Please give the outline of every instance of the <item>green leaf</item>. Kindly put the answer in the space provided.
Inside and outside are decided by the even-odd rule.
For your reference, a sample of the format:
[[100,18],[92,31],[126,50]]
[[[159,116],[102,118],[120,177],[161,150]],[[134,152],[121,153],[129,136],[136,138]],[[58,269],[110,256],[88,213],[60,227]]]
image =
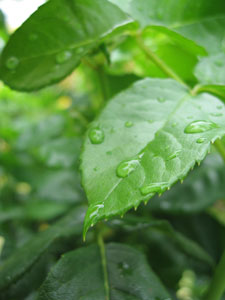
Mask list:
[[161,194],[172,186],[175,182],[184,178],[196,162],[202,161],[209,150],[210,143],[225,134],[224,104],[217,98],[206,93],[195,96],[191,95],[185,87],[173,80],[167,79],[146,79],[135,83],[132,87],[115,97],[106,107],[101,114],[91,125],[88,131],[83,150],[81,167],[83,184],[89,201],[89,207],[85,221],[84,234],[91,225],[104,218],[108,218],[119,214],[123,215],[128,209],[138,206],[141,201],[147,201],[156,193]]
[[208,85],[212,84],[217,85],[225,85],[225,53],[220,53],[216,55],[212,55],[207,57],[201,58],[200,62],[197,65],[195,69],[195,75],[200,83]]
[[157,212],[164,212],[168,214],[192,213],[196,213],[202,211],[217,201],[217,200],[225,198],[224,184],[225,180],[225,171],[222,158],[218,155],[213,154],[207,157],[200,167],[198,167],[191,172],[188,176],[184,183],[179,183],[175,186],[169,191],[165,192],[160,199],[156,196],[151,199],[149,207],[150,211]]
[[142,27],[145,27],[149,25],[161,25],[166,26],[187,38],[195,42],[202,47],[206,48],[207,52],[214,53],[220,52],[224,47],[225,8],[225,4],[223,0],[217,0],[212,2],[211,0],[200,0],[196,2],[196,0],[180,1],[178,5],[176,0],[165,1],[165,4],[156,0],[152,1],[140,0],[141,1],[129,0],[122,1],[118,0],[109,0],[113,3],[132,16],[134,20],[138,20]]
[[115,228],[121,229],[125,231],[130,233],[136,231],[147,230],[151,233],[157,231],[161,232],[162,234],[170,238],[176,245],[177,249],[184,253],[188,256],[203,262],[207,264],[211,267],[215,264],[211,256],[197,243],[184,235],[178,231],[174,230],[170,223],[166,220],[155,219],[150,217],[146,218],[128,215],[122,219],[116,219],[109,222],[109,225]]
[[218,97],[225,102],[225,86],[221,85],[203,85],[198,87],[198,92],[207,92]]
[[75,251],[65,254],[60,260],[52,269],[40,290],[38,300],[52,300],[61,299],[70,300],[74,299],[99,300],[108,299],[104,287],[105,286],[109,287],[110,300],[134,300],[138,299],[143,300],[168,299],[169,295],[159,280],[148,265],[147,261],[143,254],[135,249],[122,244],[108,244],[105,250],[106,254],[104,258],[106,262],[108,277],[108,281],[103,275],[102,255],[96,244],[85,248],[81,248]]
[[29,241],[23,246],[17,250],[14,254],[1,264],[0,269],[0,291],[2,292],[8,289],[10,285],[11,285],[18,281],[46,252],[53,244],[55,242],[59,239],[80,235],[82,229],[82,225],[84,216],[85,208],[80,206],[72,210],[69,215],[68,215],[45,231],[40,233]]
[[105,0],[75,0],[71,1],[63,0],[57,0],[48,2],[39,8],[11,37],[7,45],[2,54],[0,65],[0,76],[3,81],[11,87],[15,89],[28,91],[35,90],[47,85],[57,82],[70,73],[79,63],[81,58],[103,38],[107,36],[117,29],[130,23],[131,19],[118,8],[114,5]]

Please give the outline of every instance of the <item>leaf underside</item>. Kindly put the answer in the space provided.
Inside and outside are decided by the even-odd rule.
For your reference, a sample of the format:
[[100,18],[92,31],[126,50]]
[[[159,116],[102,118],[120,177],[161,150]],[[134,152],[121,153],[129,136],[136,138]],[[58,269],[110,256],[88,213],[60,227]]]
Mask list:
[[[194,166],[196,162],[201,162],[209,150],[210,144],[225,134],[225,120],[224,116],[225,108],[223,103],[215,97],[205,93],[193,97],[184,86],[171,79],[145,79],[136,83],[130,88],[112,99],[100,115],[91,125],[84,144],[81,166],[82,174],[82,180],[89,202],[89,208],[85,220],[84,235],[90,226],[102,219],[106,219],[118,214],[123,215],[128,209],[138,206],[141,201],[146,201],[156,194],[160,194],[167,190],[177,181],[183,179]],[[118,177],[118,166],[127,161],[135,161],[134,167],[127,177]],[[92,144],[90,137],[93,128],[97,128],[104,133],[104,142],[97,144]],[[191,127],[195,126],[196,122],[203,126],[199,132],[186,133],[185,130],[190,131]]]

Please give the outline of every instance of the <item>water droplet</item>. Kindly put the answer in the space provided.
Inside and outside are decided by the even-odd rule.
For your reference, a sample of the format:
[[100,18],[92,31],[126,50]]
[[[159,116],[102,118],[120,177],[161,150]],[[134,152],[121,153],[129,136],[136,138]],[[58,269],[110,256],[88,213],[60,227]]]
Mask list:
[[129,121],[125,122],[125,127],[129,128],[133,126],[134,124],[132,123],[134,122]]
[[106,154],[108,155],[112,155],[112,151],[107,151]]
[[120,262],[119,264],[118,262],[118,267],[122,275],[130,275],[132,274],[132,270],[129,265],[128,263],[124,262]]
[[149,118],[148,123],[150,123],[150,124],[154,122],[151,118],[150,120]]
[[221,113],[211,113],[210,115],[214,117],[219,117],[224,115]]
[[79,55],[83,53],[85,49],[82,47],[80,47],[76,49],[76,54]]
[[96,172],[98,170],[96,166],[93,170]]
[[222,105],[218,105],[217,108],[218,110],[219,108],[219,110],[223,108],[223,106]]
[[193,116],[188,116],[187,119],[193,119]]
[[167,100],[163,97],[158,97],[157,100],[158,102],[162,103],[166,101]]
[[161,194],[163,192],[168,188],[168,183],[162,182],[160,183],[154,183],[144,186],[140,189],[142,195],[145,195],[157,193]]
[[91,205],[89,208],[90,212],[89,216],[92,221],[94,221],[95,217],[98,215],[99,211],[100,210],[104,208],[104,204],[98,204],[91,207]]
[[177,125],[177,123],[175,121],[173,124],[172,122],[172,127],[176,127]]
[[189,134],[200,133],[205,132],[211,130],[215,128],[218,128],[218,125],[210,121],[200,120],[196,121],[195,121],[187,125],[184,131],[185,133]]
[[29,36],[29,40],[32,41],[38,40],[36,39],[38,38],[37,34],[33,33],[32,32]]
[[9,58],[6,60],[6,66],[9,70],[13,70],[17,67],[19,63],[19,59],[16,57],[13,56]]
[[89,132],[89,138],[92,144],[101,144],[104,140],[104,133],[101,129],[97,128],[92,128]]
[[122,162],[118,165],[116,172],[117,176],[123,178],[127,177],[129,174],[135,170],[139,163],[139,161],[134,159],[135,160],[130,160]]
[[182,150],[178,150],[176,151],[167,158],[168,161],[173,159],[177,157],[178,157],[178,156],[181,151]]
[[66,51],[61,52],[56,55],[56,62],[59,64],[61,64],[67,61],[71,58],[72,54],[70,51],[66,50]]
[[196,142],[196,143],[200,144],[204,143],[207,139],[203,137],[201,137],[197,139]]

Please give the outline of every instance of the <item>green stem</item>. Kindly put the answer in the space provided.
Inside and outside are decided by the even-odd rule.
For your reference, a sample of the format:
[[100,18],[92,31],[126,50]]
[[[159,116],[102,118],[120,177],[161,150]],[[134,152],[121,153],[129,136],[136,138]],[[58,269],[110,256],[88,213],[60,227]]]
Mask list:
[[140,34],[138,35],[137,35],[136,39],[139,46],[148,58],[152,60],[166,75],[174,79],[187,87],[188,87],[186,83],[162,60],[153,52],[146,46]]
[[217,150],[220,154],[224,161],[225,161],[225,147],[222,142],[221,140],[217,139],[214,144]]
[[103,270],[104,282],[105,291],[106,295],[105,300],[110,300],[110,294],[109,285],[108,276],[107,267],[106,256],[104,243],[101,232],[99,232],[97,238],[98,243],[100,250],[102,266]]
[[225,250],[220,261],[215,271],[214,276],[212,280],[211,284],[205,297],[204,300],[220,300],[225,290]]

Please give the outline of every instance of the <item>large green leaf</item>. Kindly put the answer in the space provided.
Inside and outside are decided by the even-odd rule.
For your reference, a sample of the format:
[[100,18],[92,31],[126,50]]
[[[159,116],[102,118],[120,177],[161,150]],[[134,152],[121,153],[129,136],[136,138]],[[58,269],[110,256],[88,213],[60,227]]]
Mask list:
[[206,57],[202,58],[195,68],[195,74],[197,78],[200,83],[208,85],[210,84],[221,85],[225,85],[225,53],[218,53],[220,54],[213,55]]
[[[86,248],[81,248],[75,251],[65,254],[52,270],[40,290],[38,300],[54,300],[61,299],[70,300],[74,299],[97,300],[109,299],[106,295],[105,286],[109,287],[110,300],[134,300],[138,299],[142,300],[169,299],[169,295],[166,291],[163,286],[148,265],[146,258],[137,250],[122,244],[107,244],[104,257],[96,245],[93,245]],[[108,276],[108,281],[103,274],[103,261],[106,260],[106,265]]]
[[0,265],[0,290],[2,294],[8,289],[10,285],[14,284],[24,276],[30,269],[43,255],[53,244],[56,241],[63,238],[80,235],[82,230],[82,225],[85,211],[85,207],[80,206],[72,210],[70,214],[45,231],[40,233],[20,248],[10,257]]
[[137,207],[141,201],[146,201],[157,193],[161,194],[172,186],[175,182],[184,178],[196,162],[203,160],[210,147],[210,143],[225,134],[224,104],[217,98],[208,94],[191,95],[185,87],[173,80],[167,79],[146,79],[135,83],[132,87],[115,97],[106,107],[101,114],[91,125],[88,131],[83,150],[81,167],[83,184],[89,201],[89,208],[86,216],[84,232],[93,224],[104,218],[110,217],[117,214],[123,214],[132,207]]
[[212,0],[201,0],[197,1],[193,0],[181,0],[178,5],[177,0],[161,1],[154,0],[154,1],[139,0],[141,1],[129,0],[122,1],[118,0],[109,0],[113,3],[119,6],[123,10],[132,16],[134,20],[138,20],[142,27],[145,27],[149,25],[162,25],[167,26],[177,32],[189,39],[206,48],[208,52],[216,53],[220,51],[224,46],[225,7],[225,2],[222,0],[210,1]]
[[78,64],[81,58],[92,48],[96,46],[100,39],[108,35],[117,29],[131,22],[130,18],[118,8],[114,5],[105,0],[75,0],[71,1],[65,0],[56,0],[48,2],[38,9],[11,37],[7,45],[2,54],[0,65],[0,76],[2,80],[12,88],[20,90],[34,90],[53,83],[60,80],[70,73]]
[[150,211],[159,212],[164,212],[172,214],[189,213],[194,213],[202,211],[220,199],[225,199],[225,192],[224,188],[225,176],[225,170],[222,158],[218,155],[213,154],[208,156],[204,161],[200,167],[196,167],[188,176],[184,183],[179,183],[175,186],[169,191],[165,192],[160,199],[156,196],[151,199],[149,206]]

